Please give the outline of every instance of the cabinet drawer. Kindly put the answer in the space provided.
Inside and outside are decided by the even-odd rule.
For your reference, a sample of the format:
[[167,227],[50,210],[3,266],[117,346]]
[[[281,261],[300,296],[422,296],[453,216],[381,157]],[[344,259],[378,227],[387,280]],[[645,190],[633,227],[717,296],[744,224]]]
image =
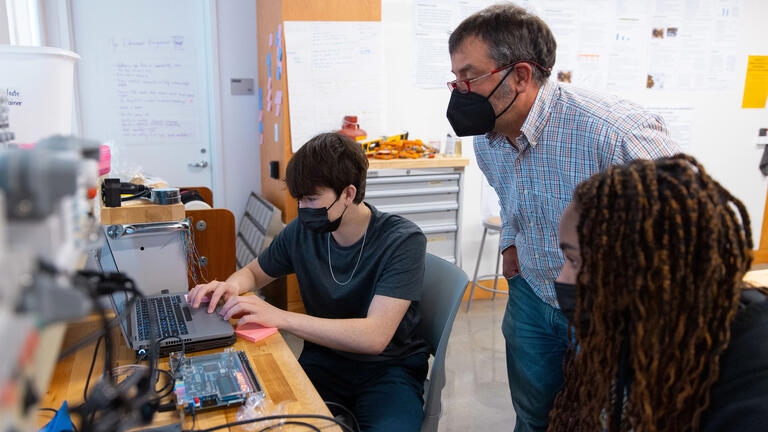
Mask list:
[[417,207],[425,207],[433,205],[443,207],[458,204],[458,193],[440,193],[425,195],[410,195],[388,196],[383,196],[369,195],[366,191],[365,200],[377,207],[396,207],[400,208]]
[[424,230],[425,228],[439,226],[448,226],[457,224],[457,212],[454,210],[448,210],[446,211],[423,212],[419,213],[411,213],[399,214],[402,216],[410,220],[415,223]]
[[400,177],[372,178],[367,181],[366,190],[366,196],[373,197],[418,195],[422,195],[438,193],[451,193],[458,192],[459,186],[459,174],[448,174],[446,175],[416,176]]
[[437,233],[426,234],[427,240],[427,252],[437,256],[455,264],[456,238],[456,232],[439,232]]

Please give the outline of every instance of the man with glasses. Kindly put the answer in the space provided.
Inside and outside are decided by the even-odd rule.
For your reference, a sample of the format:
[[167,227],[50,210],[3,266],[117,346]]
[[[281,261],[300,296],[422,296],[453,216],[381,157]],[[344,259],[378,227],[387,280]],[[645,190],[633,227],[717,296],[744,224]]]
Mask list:
[[669,135],[662,119],[625,100],[548,81],[555,58],[556,42],[549,28],[541,19],[510,3],[489,7],[465,19],[450,36],[449,47],[453,72],[458,79],[447,84],[452,93],[447,112],[448,119],[458,136],[475,136],[474,148],[478,164],[500,198],[502,225],[500,245],[503,257],[503,272],[509,286],[509,297],[502,325],[506,345],[509,385],[517,419],[515,431],[545,430],[554,397],[563,384],[562,363],[568,340],[567,320],[559,310],[553,283],[565,261],[558,247],[557,233],[559,221],[577,184],[611,165],[625,163],[637,158],[654,158],[671,155],[679,151]]

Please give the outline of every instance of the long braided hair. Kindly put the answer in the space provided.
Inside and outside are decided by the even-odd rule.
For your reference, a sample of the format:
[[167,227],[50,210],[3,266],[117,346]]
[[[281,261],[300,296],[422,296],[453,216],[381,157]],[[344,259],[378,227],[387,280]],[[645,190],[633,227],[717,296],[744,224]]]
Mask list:
[[[574,193],[574,203],[579,212],[578,233],[582,264],[577,280],[578,298],[572,331],[576,341],[570,348],[565,361],[564,388],[557,396],[550,417],[549,431],[569,431],[632,430],[638,432],[670,430],[677,431],[698,430],[702,413],[709,404],[709,391],[718,377],[719,359],[729,342],[731,321],[737,309],[743,276],[752,262],[752,239],[748,215],[743,204],[709,176],[693,157],[681,154],[656,160],[637,160],[625,166],[616,166],[581,183]],[[613,397],[622,343],[628,348],[627,364],[632,379],[626,399]],[[611,412],[622,412],[620,426],[611,421]]]

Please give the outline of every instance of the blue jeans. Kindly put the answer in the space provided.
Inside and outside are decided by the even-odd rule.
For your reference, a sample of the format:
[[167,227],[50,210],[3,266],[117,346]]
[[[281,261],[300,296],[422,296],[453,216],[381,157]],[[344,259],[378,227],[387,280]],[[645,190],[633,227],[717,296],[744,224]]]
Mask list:
[[[420,431],[423,418],[423,387],[428,368],[428,353],[415,354],[407,358],[367,362],[348,359],[328,349],[306,344],[300,356],[299,362],[324,401],[331,401],[345,406],[353,412],[362,431],[370,432],[411,431],[416,432]],[[343,412],[330,405],[330,410],[335,416]]]
[[506,343],[506,358],[510,392],[517,418],[515,432],[544,431],[548,425],[548,416],[556,395],[563,385],[563,359],[568,345],[567,320],[560,310],[549,305],[539,298],[521,275],[517,275],[508,280],[509,288],[509,297],[502,325],[502,330]]

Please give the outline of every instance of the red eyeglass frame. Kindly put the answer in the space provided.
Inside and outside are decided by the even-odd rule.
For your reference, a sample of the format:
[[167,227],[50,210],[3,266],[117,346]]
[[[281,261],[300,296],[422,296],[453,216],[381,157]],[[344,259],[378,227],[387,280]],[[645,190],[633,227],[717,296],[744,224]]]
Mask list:
[[[530,60],[521,60],[495,69],[485,74],[471,79],[459,80],[454,80],[446,83],[450,91],[458,90],[462,93],[467,93],[471,91],[471,83],[475,82],[481,79],[513,67],[522,63],[529,63],[545,72],[551,72],[552,68],[546,68],[535,62]],[[460,82],[466,86],[466,91],[462,91],[459,87]]]

